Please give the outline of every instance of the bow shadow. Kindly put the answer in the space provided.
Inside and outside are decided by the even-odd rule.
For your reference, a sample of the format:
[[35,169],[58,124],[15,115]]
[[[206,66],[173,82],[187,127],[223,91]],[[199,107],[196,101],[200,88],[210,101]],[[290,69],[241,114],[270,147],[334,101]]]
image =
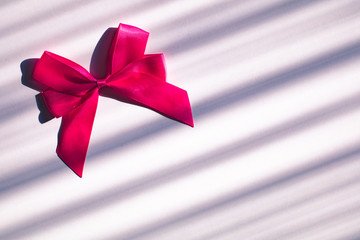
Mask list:
[[[90,72],[95,78],[100,79],[105,78],[107,73],[106,68],[106,62],[109,50],[110,50],[111,44],[116,32],[116,28],[108,28],[103,34],[96,46],[94,50],[91,58],[90,67]],[[20,67],[22,73],[21,82],[24,85],[40,92],[45,91],[47,87],[35,81],[32,76],[36,65],[39,60],[38,58],[30,58],[32,59],[27,59],[21,62]],[[55,117],[50,113],[41,94],[36,94],[35,98],[37,106],[40,112],[38,118],[40,123],[45,123],[49,121]]]
[[[40,92],[45,90],[47,88],[46,87],[38,83],[34,80],[32,76],[36,65],[39,60],[38,58],[34,58],[30,59],[27,59],[22,62],[21,62],[20,66],[22,74],[21,80],[22,84],[26,86],[36,90]],[[44,100],[41,94],[36,94],[35,97],[36,102],[37,106],[40,111],[39,117],[38,118],[40,123],[44,123],[54,118],[54,117],[47,108]]]

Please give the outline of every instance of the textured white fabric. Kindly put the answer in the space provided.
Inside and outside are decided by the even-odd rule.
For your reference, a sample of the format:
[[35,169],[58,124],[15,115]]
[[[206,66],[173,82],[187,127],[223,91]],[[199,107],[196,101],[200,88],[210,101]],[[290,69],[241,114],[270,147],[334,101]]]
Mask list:
[[[61,0],[57,1],[35,0],[14,0],[0,2],[0,217],[0,239],[124,239],[163,240],[312,239],[360,239],[360,67],[360,1],[339,0],[137,0],[127,1]],[[151,32],[147,52],[165,53],[168,81],[188,91],[193,110],[195,129],[176,123],[146,109],[106,99],[100,99],[82,180],[78,177],[57,158],[55,151],[60,120],[56,119],[44,124],[38,123],[38,111],[34,97],[37,92],[21,84],[20,62],[30,58],[38,58],[47,50],[68,58],[88,68],[95,45],[108,27],[116,27],[120,22],[136,26]]]

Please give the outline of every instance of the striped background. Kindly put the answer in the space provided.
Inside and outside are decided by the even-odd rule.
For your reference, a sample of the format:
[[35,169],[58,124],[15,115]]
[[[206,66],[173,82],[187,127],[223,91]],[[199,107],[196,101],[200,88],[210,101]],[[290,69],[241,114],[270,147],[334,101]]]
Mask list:
[[[360,0],[134,0],[130,1],[60,0],[0,0],[0,239],[122,239],[165,240],[312,239],[360,239]],[[195,128],[179,124],[146,109],[103,98],[99,102],[83,177],[79,178],[57,158],[55,151],[60,118],[40,125],[34,96],[37,92],[22,85],[20,65],[25,59],[38,58],[46,50],[62,55],[88,68],[95,45],[108,27],[116,27],[120,22],[140,27],[150,32],[147,53],[165,53],[169,82],[187,90],[193,109]]]

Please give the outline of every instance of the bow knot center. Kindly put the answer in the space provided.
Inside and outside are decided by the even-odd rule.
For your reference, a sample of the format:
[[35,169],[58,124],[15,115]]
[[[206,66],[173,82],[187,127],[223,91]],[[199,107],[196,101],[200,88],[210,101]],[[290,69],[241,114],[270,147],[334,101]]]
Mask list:
[[106,79],[97,79],[96,84],[97,84],[97,88],[103,88],[101,87],[106,86],[106,82],[108,78],[104,78]]

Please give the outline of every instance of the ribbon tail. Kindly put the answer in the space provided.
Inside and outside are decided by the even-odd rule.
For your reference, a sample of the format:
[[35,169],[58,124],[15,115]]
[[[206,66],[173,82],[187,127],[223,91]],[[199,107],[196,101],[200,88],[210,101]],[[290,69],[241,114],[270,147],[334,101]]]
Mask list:
[[169,118],[180,122],[190,126],[194,127],[192,112],[190,102],[187,91],[168,83],[164,82],[164,83],[160,85],[149,91],[152,92],[153,97],[156,101],[145,101],[145,106]]
[[130,81],[125,80],[117,82],[111,82],[107,87],[102,89],[102,95],[133,104],[139,105],[157,112],[169,118],[194,127],[192,113],[189,98],[187,92],[180,88],[166,82],[158,82],[155,84],[149,84],[149,79],[143,78],[135,80],[130,78]]
[[58,140],[57,153],[64,163],[69,167],[80,177],[82,177],[83,169],[90,139],[93,124],[97,107],[98,99],[99,94],[96,88],[94,91],[91,91],[82,104],[72,110],[62,117],[62,121],[58,136]]

